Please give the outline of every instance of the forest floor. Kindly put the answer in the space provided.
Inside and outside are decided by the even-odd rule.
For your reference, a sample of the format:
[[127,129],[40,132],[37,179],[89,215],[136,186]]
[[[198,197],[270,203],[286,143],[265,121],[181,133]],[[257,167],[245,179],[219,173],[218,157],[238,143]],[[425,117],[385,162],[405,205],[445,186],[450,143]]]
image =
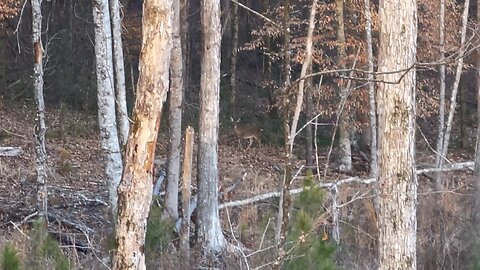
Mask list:
[[[112,233],[112,227],[107,218],[107,185],[104,180],[102,162],[95,115],[71,111],[63,108],[46,110],[47,124],[46,147],[49,167],[48,176],[50,233],[58,239],[64,251],[75,264],[75,269],[108,269],[101,264],[107,256],[104,251],[108,245],[106,238]],[[33,133],[35,114],[32,104],[8,103],[0,99],[0,146],[10,146],[21,147],[25,153],[17,157],[0,157],[0,247],[9,242],[20,251],[21,259],[26,259],[31,248],[28,244],[29,223],[34,219],[36,200],[36,187],[35,156]],[[234,187],[232,191],[222,196],[221,203],[240,200],[277,190],[279,174],[276,168],[281,168],[283,163],[283,147],[265,145],[255,145],[247,151],[238,147],[236,138],[226,130],[220,130],[219,167],[220,191]],[[377,222],[372,203],[372,186],[355,183],[340,188],[338,202],[346,207],[341,208],[342,240],[342,263],[346,269],[371,269],[376,254]],[[444,197],[446,208],[446,231],[449,247],[447,261],[453,265],[461,266],[468,245],[472,186],[472,171],[445,172],[447,192]],[[253,251],[269,245],[264,232],[271,236],[274,228],[272,218],[275,214],[274,200],[265,200],[250,205],[232,208],[228,211],[221,210],[222,225],[230,240],[234,236],[246,248]],[[423,269],[431,269],[432,254],[436,254],[438,238],[432,227],[438,220],[434,210],[438,207],[432,191],[434,175],[420,175],[419,180],[418,240],[419,252],[419,265],[423,265]],[[332,182],[354,176],[366,178],[365,163],[359,156],[355,156],[355,167],[359,170],[353,175],[342,175],[329,168],[323,182]],[[165,133],[160,133],[158,141],[157,158],[165,161],[168,138]],[[433,154],[426,150],[417,153],[417,163],[429,168],[433,162]],[[473,154],[465,151],[455,151],[452,155],[457,162],[473,159]],[[265,263],[266,258],[273,258],[271,254],[251,258],[251,267]],[[296,158],[294,162],[294,171],[304,176],[303,160]],[[320,171],[323,172],[328,149],[321,149],[320,162]],[[175,259],[164,257],[162,264],[175,265]],[[330,230],[331,224],[326,220],[324,230]],[[303,181],[297,180],[292,186],[300,187]],[[420,149],[428,149],[427,144],[421,143]],[[326,197],[325,209],[331,208]]]

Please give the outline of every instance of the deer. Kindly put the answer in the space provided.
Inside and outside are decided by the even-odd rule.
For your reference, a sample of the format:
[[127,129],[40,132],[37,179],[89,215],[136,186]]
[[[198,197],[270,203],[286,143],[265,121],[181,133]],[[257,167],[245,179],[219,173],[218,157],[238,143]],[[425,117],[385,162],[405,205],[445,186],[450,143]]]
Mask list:
[[246,150],[244,151],[247,151],[252,145],[254,140],[256,140],[260,148],[261,144],[261,131],[264,130],[259,127],[254,125],[244,124],[239,126],[240,119],[239,118],[236,122],[231,118],[230,118],[234,124],[234,133],[238,139],[239,147],[240,149],[241,147],[241,140],[244,139],[249,139],[249,144]]

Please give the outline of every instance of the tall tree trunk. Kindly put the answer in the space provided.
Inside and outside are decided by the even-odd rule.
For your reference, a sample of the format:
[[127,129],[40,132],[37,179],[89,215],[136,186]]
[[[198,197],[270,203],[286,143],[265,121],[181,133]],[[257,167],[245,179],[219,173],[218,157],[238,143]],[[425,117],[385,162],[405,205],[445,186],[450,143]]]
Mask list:
[[[343,172],[350,172],[352,169],[352,164],[351,147],[350,134],[347,129],[348,111],[340,111],[338,126],[339,132],[339,170]],[[336,31],[338,46],[338,62],[340,70],[345,68],[346,54],[345,43],[346,45],[345,36],[344,9],[344,0],[335,0],[336,6],[335,14],[337,22],[337,33]],[[340,98],[340,102],[346,102],[347,94],[348,89],[345,87],[344,80],[340,79],[339,81],[338,90]]]
[[[462,16],[462,24],[461,35],[460,48],[459,52],[460,54],[457,63],[455,78],[452,88],[452,93],[448,117],[445,129],[445,133],[443,139],[441,155],[439,166],[437,166],[441,168],[447,155],[450,136],[453,123],[453,119],[457,103],[456,100],[460,81],[461,75],[463,68],[464,59],[463,59],[465,51],[466,36],[468,21],[469,6],[470,0],[465,0],[464,8]],[[441,178],[441,174],[440,171],[437,175],[437,178]],[[438,183],[441,180],[437,180]]]
[[[438,131],[436,150],[436,166],[440,167],[442,157],[443,141],[445,134],[445,89],[446,85],[445,78],[446,74],[445,57],[445,0],[440,0],[439,29],[439,41],[440,59],[441,63],[439,67],[439,75],[440,85]],[[433,262],[435,262],[437,268],[441,268],[444,260],[445,250],[445,230],[444,209],[443,190],[444,186],[441,174],[437,174],[435,181],[435,186],[434,190],[439,193],[435,195],[438,205],[435,209],[435,214],[439,219],[437,226],[433,228],[437,235],[439,235],[439,242],[437,247],[433,247],[432,253],[435,257]]]
[[119,188],[119,209],[116,230],[116,251],[114,256],[113,269],[118,270],[138,269],[145,270],[145,237],[147,218],[149,213],[152,196],[153,168],[157,136],[159,129],[162,109],[169,86],[169,66],[171,49],[172,27],[172,2],[168,0],[145,0],[143,4],[144,14],[142,20],[142,48],[140,58],[140,70],[137,88],[138,89],[133,114],[134,125],[126,146],[125,159],[125,168]]
[[[417,18],[416,0],[399,1],[395,0],[385,0],[380,3],[379,19],[381,25],[378,72],[395,72],[379,76],[382,81],[393,82],[401,82],[391,84],[385,83],[381,84],[378,93],[379,133],[379,175],[378,173],[380,210],[379,217],[379,269],[391,270],[416,269],[416,227],[417,182],[415,168],[415,87],[416,79],[414,65],[416,60]],[[409,69],[406,74],[394,71]]]
[[189,0],[180,0],[180,30],[181,40],[182,52],[184,64],[184,71],[183,69],[184,77],[184,93],[188,88],[189,83],[188,78],[191,78],[190,63],[191,59],[190,55],[189,30],[189,23],[188,19],[190,14],[189,11]]
[[7,34],[5,30],[0,27],[0,78],[0,91],[5,91],[7,86],[6,69],[7,61],[5,51],[6,53],[7,39]]
[[93,15],[95,38],[96,71],[98,104],[98,118],[100,130],[100,142],[105,161],[104,161],[106,180],[109,187],[109,195],[111,207],[112,220],[116,221],[117,207],[117,189],[122,173],[122,159],[120,149],[116,124],[115,107],[115,96],[113,82],[114,78],[113,74],[111,38],[111,33],[109,9],[107,0],[93,0]]
[[203,36],[201,70],[200,114],[197,176],[198,174],[198,241],[206,252],[221,252],[225,249],[226,243],[221,227],[218,205],[218,159],[217,155],[218,143],[219,111],[220,69],[220,54],[221,36],[220,13],[220,0],[201,0],[201,13]]
[[125,147],[128,136],[129,128],[128,112],[127,110],[126,91],[125,76],[123,51],[122,40],[122,34],[119,0],[109,0],[111,16],[111,25],[113,40],[113,60],[115,75],[115,85],[118,128],[120,145],[121,147]]
[[[307,33],[306,46],[306,54],[305,59],[302,65],[300,76],[302,79],[307,73],[308,68],[310,65],[312,56],[313,36],[313,32],[315,24],[315,16],[316,10],[317,0],[313,0],[309,20],[309,24]],[[293,150],[293,146],[296,135],[298,122],[302,108],[304,96],[304,92],[305,80],[301,80],[299,83],[295,109],[290,132],[289,136],[290,154]]]
[[[475,208],[473,212],[474,214],[473,220],[476,228],[480,228],[480,48],[477,48],[476,53],[476,65],[477,71],[476,75],[477,93],[477,135],[476,142],[475,165],[474,173],[475,177],[475,194],[474,196],[475,204],[474,206]],[[480,1],[477,0],[477,25],[480,25]]]
[[43,92],[43,49],[41,37],[42,29],[42,13],[41,8],[42,0],[31,0],[32,12],[32,39],[34,51],[33,81],[35,101],[37,108],[37,113],[35,118],[36,122],[34,131],[35,139],[36,164],[37,178],[37,209],[39,218],[46,222],[47,210],[47,188],[46,184],[47,174],[47,158],[45,148],[45,135],[46,131],[45,116],[45,106]]
[[169,100],[169,133],[170,135],[167,174],[167,186],[165,204],[167,212],[174,222],[179,218],[178,209],[178,185],[180,174],[181,133],[182,129],[182,114],[183,88],[183,65],[182,48],[180,32],[180,0],[173,0],[173,15],[172,38],[172,50],[170,68],[171,80]]
[[366,31],[367,51],[368,65],[368,69],[369,73],[367,77],[368,78],[369,94],[369,114],[371,139],[370,144],[371,155],[370,168],[370,177],[376,178],[378,174],[377,147],[377,123],[376,100],[376,95],[374,79],[374,63],[373,50],[372,27],[372,22],[370,4],[370,0],[365,0]]
[[279,186],[280,194],[275,235],[275,240],[277,244],[277,256],[272,267],[273,270],[277,270],[282,268],[286,255],[285,246],[289,220],[289,211],[291,204],[291,194],[289,193],[290,189],[292,170],[292,164],[289,141],[289,133],[290,103],[287,92],[291,84],[291,75],[290,28],[290,0],[283,0],[284,4],[283,23],[282,27],[284,40],[284,44],[283,83],[283,119],[284,147],[285,173],[279,180]]
[[[314,154],[313,147],[314,143],[313,124],[311,123],[306,126],[306,166],[314,166]],[[315,116],[314,114],[313,93],[314,90],[313,85],[313,81],[312,77],[306,79],[306,111],[307,121],[312,121]],[[311,74],[312,70],[312,65],[311,62],[307,73]]]
[[236,85],[237,77],[237,71],[236,67],[237,63],[238,47],[238,36],[239,26],[238,5],[234,2],[232,9],[232,17],[233,15],[232,24],[232,40],[231,63],[231,75],[230,79],[231,89],[231,96],[230,103],[231,113],[232,117],[236,119],[236,93],[237,83]]

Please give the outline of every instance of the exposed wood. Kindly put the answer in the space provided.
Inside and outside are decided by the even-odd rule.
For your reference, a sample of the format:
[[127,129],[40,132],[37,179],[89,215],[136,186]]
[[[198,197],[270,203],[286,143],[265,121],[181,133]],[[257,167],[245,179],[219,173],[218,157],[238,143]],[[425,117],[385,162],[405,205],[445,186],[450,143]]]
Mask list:
[[183,167],[182,200],[183,209],[182,210],[182,219],[180,233],[180,250],[187,262],[191,254],[190,253],[190,211],[191,185],[192,169],[193,154],[194,134],[194,129],[190,126],[186,128],[185,141],[185,146]]
[[137,97],[134,108],[133,117],[134,123],[127,143],[125,155],[125,167],[118,191],[118,218],[116,226],[116,246],[113,262],[113,270],[145,270],[145,238],[147,219],[149,213],[152,196],[153,175],[155,151],[162,110],[169,86],[169,70],[171,49],[172,27],[172,2],[167,0],[145,0],[143,4],[142,33],[142,48],[140,58],[140,70],[137,88]]

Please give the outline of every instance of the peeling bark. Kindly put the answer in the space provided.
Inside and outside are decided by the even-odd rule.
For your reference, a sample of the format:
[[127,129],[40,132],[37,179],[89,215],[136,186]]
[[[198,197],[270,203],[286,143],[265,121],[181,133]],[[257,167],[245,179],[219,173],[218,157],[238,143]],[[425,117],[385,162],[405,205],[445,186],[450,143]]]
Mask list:
[[171,1],[165,0],[145,0],[143,8],[144,12],[142,20],[142,48],[140,58],[140,70],[137,88],[137,97],[134,108],[133,117],[134,122],[126,148],[125,157],[125,167],[120,185],[118,189],[119,201],[118,210],[118,219],[116,227],[116,249],[114,257],[113,268],[119,270],[136,269],[145,270],[145,252],[144,248],[147,219],[152,198],[153,172],[154,156],[162,109],[169,86],[169,62],[170,64],[172,22]]

